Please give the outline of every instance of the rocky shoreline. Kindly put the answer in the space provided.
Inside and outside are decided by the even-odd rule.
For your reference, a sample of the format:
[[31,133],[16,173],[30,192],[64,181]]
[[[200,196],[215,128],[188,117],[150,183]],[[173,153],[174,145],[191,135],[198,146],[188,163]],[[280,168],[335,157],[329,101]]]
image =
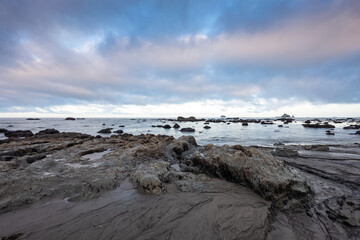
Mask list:
[[271,148],[259,147],[198,145],[192,136],[184,136],[177,139],[170,136],[149,134],[143,135],[120,134],[109,137],[96,137],[79,133],[60,133],[51,129],[20,139],[16,136],[0,142],[0,236],[5,239],[46,239],[197,239],[360,239],[360,148],[359,144],[330,146],[325,145],[291,146],[280,144]]

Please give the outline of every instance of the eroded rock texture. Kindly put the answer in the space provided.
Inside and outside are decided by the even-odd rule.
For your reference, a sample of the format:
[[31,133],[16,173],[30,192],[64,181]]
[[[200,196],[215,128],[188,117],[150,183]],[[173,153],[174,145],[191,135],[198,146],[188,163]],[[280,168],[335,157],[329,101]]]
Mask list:
[[215,239],[282,239],[345,239],[357,239],[359,235],[359,198],[357,194],[359,173],[354,164],[348,168],[343,164],[341,170],[348,169],[349,177],[339,174],[332,163],[319,160],[314,164],[307,161],[302,150],[321,155],[323,150],[331,155],[331,149],[309,147],[305,149],[290,148],[292,155],[284,154],[274,157],[277,152],[289,152],[289,149],[276,150],[236,146],[198,146],[193,136],[185,136],[175,139],[169,136],[147,134],[136,136],[125,134],[104,138],[74,133],[61,133],[51,130],[27,138],[5,141],[0,144],[0,235],[5,237],[20,233],[27,239]]

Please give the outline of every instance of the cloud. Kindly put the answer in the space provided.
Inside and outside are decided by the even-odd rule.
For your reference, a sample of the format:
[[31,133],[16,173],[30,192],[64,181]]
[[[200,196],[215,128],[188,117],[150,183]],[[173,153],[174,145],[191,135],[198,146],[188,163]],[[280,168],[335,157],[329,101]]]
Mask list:
[[[11,1],[0,1],[0,111],[12,111],[10,107],[26,107],[35,111],[53,106],[91,106],[107,104],[125,106],[128,112],[147,110],[143,106],[165,104],[182,104],[220,100],[229,104],[233,101],[249,104],[249,113],[260,110],[266,112],[276,103],[275,99],[284,104],[291,99],[301,102],[346,104],[359,102],[360,90],[360,5],[357,1],[330,1],[319,3],[312,1],[286,1],[282,0],[260,1],[231,1],[221,4],[217,1],[208,1],[205,5],[200,1],[177,1],[170,3],[162,1],[107,1],[105,5],[96,1],[53,1],[48,3],[38,0],[21,2]],[[260,104],[261,101],[269,101],[269,105]]]

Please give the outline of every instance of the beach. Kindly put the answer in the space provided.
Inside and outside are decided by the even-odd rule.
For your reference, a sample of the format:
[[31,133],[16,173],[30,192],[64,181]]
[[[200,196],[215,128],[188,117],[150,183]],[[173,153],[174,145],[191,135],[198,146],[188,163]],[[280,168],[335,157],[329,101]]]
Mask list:
[[[150,133],[136,135],[128,134],[124,125],[122,133],[98,136],[82,133],[61,132],[49,129],[27,137],[15,137],[1,140],[0,149],[0,194],[0,236],[4,239],[235,239],[358,239],[360,235],[360,144],[351,141],[340,144],[293,144],[276,142],[264,146],[244,144],[199,144],[190,132],[183,132],[177,137]],[[199,124],[211,126],[210,132],[216,123],[202,119]],[[198,121],[177,121],[179,125],[190,126]],[[175,122],[171,120],[158,120],[170,125],[172,131]],[[242,123],[230,122],[239,128],[243,128]],[[325,135],[325,129],[316,129]],[[350,126],[357,123],[345,123]]]

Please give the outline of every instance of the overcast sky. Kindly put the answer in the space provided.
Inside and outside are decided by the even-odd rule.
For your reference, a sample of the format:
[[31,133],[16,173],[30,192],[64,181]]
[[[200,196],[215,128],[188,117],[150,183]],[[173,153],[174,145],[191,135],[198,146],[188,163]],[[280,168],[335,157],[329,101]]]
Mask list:
[[281,115],[285,112],[297,116],[329,116],[360,116],[360,0],[328,0],[324,1],[304,0],[242,0],[236,1],[156,0],[115,0],[111,1],[77,0],[0,0],[0,117],[60,117],[69,115],[91,117],[169,117],[178,115],[260,117]]

